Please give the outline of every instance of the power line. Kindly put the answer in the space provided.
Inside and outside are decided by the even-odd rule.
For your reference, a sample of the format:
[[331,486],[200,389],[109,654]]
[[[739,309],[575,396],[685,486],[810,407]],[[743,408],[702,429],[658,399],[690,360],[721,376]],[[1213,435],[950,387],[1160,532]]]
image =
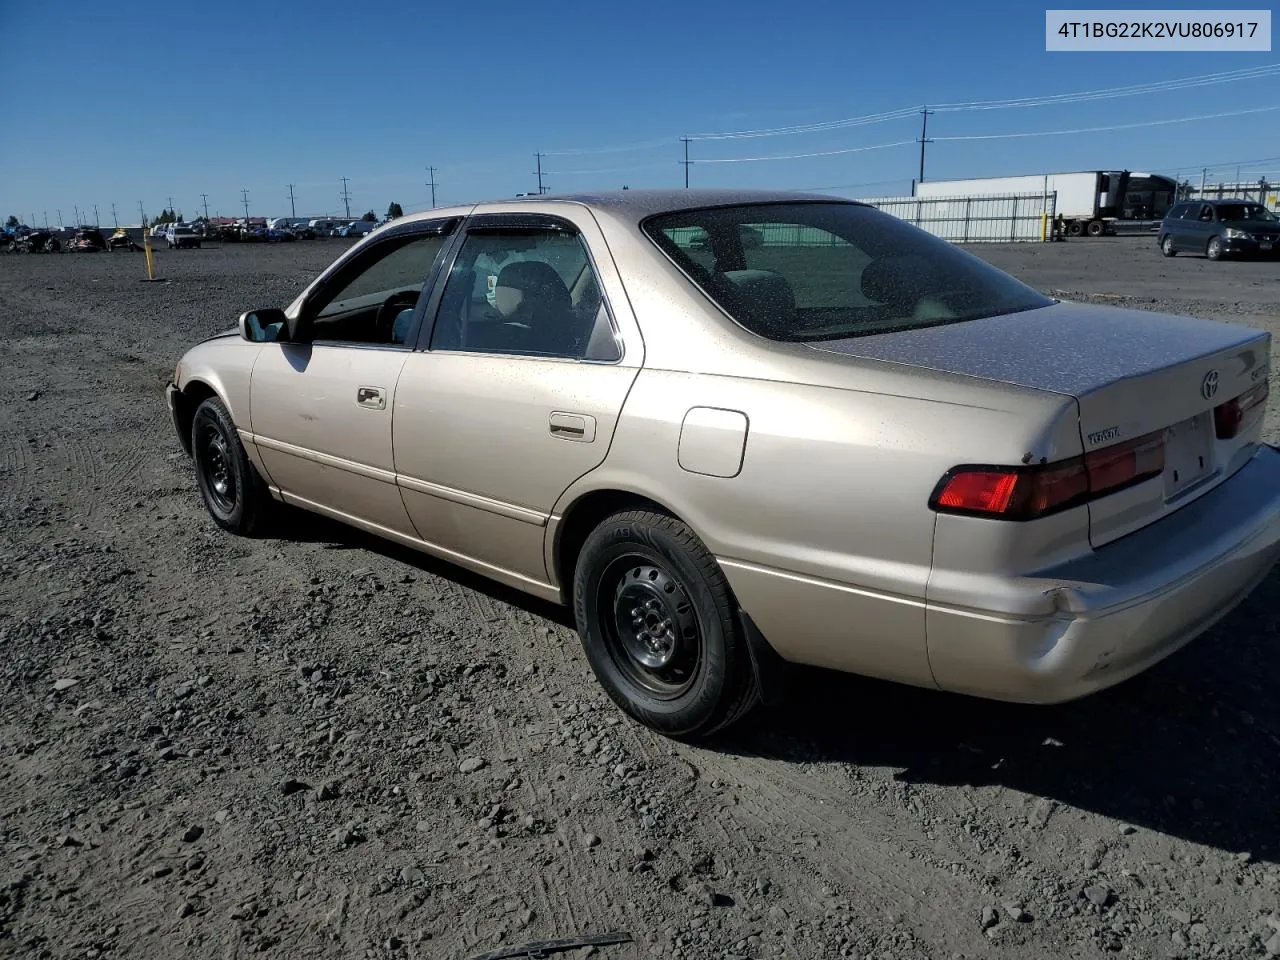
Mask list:
[[697,163],[708,164],[733,163],[798,159],[851,154],[915,144],[917,140],[901,140],[892,142],[859,147],[797,154],[730,158],[700,159]]
[[[1033,107],[1148,94],[1268,77],[1280,73],[1280,63],[1249,68],[1156,82],[1036,97],[947,103],[933,106],[934,111],[947,112]],[[750,129],[694,135],[695,140],[752,138],[825,132],[906,118],[917,113],[920,107],[905,107],[894,110],[836,120],[771,128]]]
[[670,161],[659,163],[626,166],[622,167],[581,169],[557,171],[543,171],[546,176],[566,176],[589,175],[623,172],[631,172],[639,170],[660,169],[669,169]]
[[658,139],[608,147],[568,149],[557,151],[544,152],[543,156],[566,156],[589,155],[622,152],[632,152],[638,150],[669,146],[670,142],[668,138]]
[[961,135],[935,138],[939,141],[968,141],[1034,137],[1101,132],[1148,127],[1255,114],[1280,110],[1280,105],[1271,106],[1161,120],[1084,128],[995,134]]
[[936,109],[943,111],[1001,109],[1080,102],[1140,95],[1214,85],[1242,80],[1266,78],[1280,72],[1280,63],[1164,81],[1159,81],[1071,93],[982,101],[961,102],[939,105]]
[[343,201],[347,219],[350,219],[350,212],[349,201],[350,195],[347,188],[348,178],[344,176],[340,178],[343,184],[343,190],[340,196]]

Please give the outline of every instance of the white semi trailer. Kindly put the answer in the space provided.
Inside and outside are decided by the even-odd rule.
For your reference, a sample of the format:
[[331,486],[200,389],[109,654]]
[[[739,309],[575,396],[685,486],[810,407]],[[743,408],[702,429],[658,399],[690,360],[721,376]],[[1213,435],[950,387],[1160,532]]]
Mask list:
[[1056,193],[1055,214],[1063,219],[1066,233],[1071,236],[1098,236],[1114,233],[1117,221],[1145,223],[1161,220],[1175,201],[1177,184],[1172,178],[1143,172],[1117,171],[1081,171],[1003,177],[945,180],[928,180],[916,184],[913,195],[922,198],[974,199],[984,197]]

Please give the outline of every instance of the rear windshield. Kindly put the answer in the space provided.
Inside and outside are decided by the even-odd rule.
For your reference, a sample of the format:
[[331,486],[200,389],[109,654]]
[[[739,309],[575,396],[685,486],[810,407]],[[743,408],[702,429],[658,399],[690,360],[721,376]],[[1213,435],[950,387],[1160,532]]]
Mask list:
[[780,341],[824,341],[970,320],[1044,307],[1054,301],[955,246],[876,209],[852,203],[807,202],[755,204],[679,211],[647,218],[641,228],[716,303],[744,327],[761,336]]
[[1239,204],[1221,204],[1216,207],[1219,219],[1223,221],[1237,220],[1268,221],[1275,219],[1274,215],[1265,207],[1260,204],[1246,203]]

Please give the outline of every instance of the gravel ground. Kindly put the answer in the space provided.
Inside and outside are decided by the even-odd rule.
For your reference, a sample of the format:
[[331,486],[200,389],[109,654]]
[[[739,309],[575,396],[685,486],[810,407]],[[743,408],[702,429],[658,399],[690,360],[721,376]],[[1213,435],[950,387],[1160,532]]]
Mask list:
[[[1260,957],[1280,955],[1280,652],[1277,643],[1280,574],[1199,642],[1122,687],[1061,708],[1020,708],[819,673],[803,703],[763,712],[712,749],[674,745],[624,720],[593,682],[565,615],[450,568],[313,518],[296,517],[282,539],[242,540],[221,533],[205,515],[165,413],[161,388],[182,350],[247,307],[283,304],[341,249],[338,242],[156,253],[163,284],[145,285],[142,255],[0,257],[0,831],[0,955],[31,957],[470,957],[503,944],[623,929],[635,943],[598,948],[600,958],[679,957],[915,958]],[[974,251],[1059,296],[1204,315],[1280,329],[1280,265],[1161,259],[1149,238],[1113,238]],[[1267,434],[1280,442],[1275,402]]]

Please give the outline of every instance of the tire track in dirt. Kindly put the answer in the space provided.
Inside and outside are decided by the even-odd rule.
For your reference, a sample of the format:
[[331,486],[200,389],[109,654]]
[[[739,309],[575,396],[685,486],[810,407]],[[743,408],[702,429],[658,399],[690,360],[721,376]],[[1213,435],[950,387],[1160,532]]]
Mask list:
[[13,434],[2,434],[0,438],[0,504],[5,505],[7,509],[19,509],[27,503],[34,484],[34,462],[29,451],[29,443],[24,436]]
[[[805,865],[820,877],[853,891],[853,898],[868,914],[897,912],[918,915],[927,909],[933,921],[963,928],[970,918],[956,907],[971,891],[971,886],[946,873],[922,871],[916,861],[906,858],[906,840],[900,828],[887,817],[872,812],[878,805],[863,795],[845,795],[823,782],[820,771],[808,776],[784,761],[699,751],[694,762],[709,774],[736,785],[737,804],[725,806],[725,813],[741,823],[741,835],[767,846],[789,837],[794,849],[776,852]],[[816,846],[806,844],[802,833],[819,840]],[[866,808],[859,816],[848,812],[850,808]]]

